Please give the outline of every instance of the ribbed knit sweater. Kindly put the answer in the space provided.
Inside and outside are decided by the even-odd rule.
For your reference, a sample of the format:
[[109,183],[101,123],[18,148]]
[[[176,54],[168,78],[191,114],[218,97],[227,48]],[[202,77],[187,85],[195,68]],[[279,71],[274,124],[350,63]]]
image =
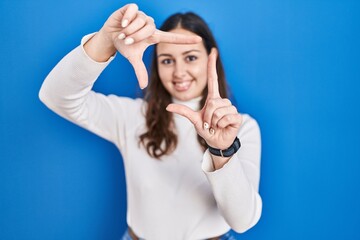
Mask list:
[[[220,169],[214,170],[211,157],[207,149],[204,153],[197,140],[197,134],[193,125],[186,119],[178,115],[174,116],[175,125],[178,139],[178,144],[175,151],[159,160],[152,158],[143,146],[138,144],[140,134],[146,130],[146,126],[144,114],[147,104],[143,99],[134,99],[112,95],[105,96],[92,90],[93,84],[101,73],[108,65],[114,57],[103,63],[96,62],[87,55],[82,46],[90,37],[86,36],[82,40],[82,44],[65,56],[46,77],[39,94],[41,100],[52,110],[63,117],[109,141],[116,145],[121,152],[124,161],[127,190],[127,223],[139,237],[150,240],[203,239],[220,235],[226,232],[231,228],[238,232],[243,232],[255,225],[261,216],[262,202],[258,191],[260,175],[260,166],[261,144],[259,127],[256,121],[247,114],[243,114],[243,122],[238,135],[242,145],[238,152]],[[172,101],[189,106],[194,110],[199,109],[199,98],[186,102]]]

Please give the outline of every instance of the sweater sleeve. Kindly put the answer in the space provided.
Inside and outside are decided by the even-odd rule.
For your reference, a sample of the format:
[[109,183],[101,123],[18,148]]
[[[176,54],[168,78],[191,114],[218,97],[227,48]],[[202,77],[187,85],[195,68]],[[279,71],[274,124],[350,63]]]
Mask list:
[[215,171],[213,166],[211,157],[208,150],[205,152],[203,161],[202,168],[208,179],[212,188],[218,206],[223,216],[233,230],[240,232],[245,232],[256,224],[260,218],[262,210],[262,201],[258,191],[259,187],[260,173],[261,143],[260,131],[257,122],[248,115],[244,115],[244,121],[238,135],[242,146],[238,151],[222,168]]
[[102,72],[114,58],[114,55],[106,62],[100,63],[93,60],[88,56],[83,48],[83,44],[92,37],[93,34],[89,34],[82,39],[81,44],[65,56],[52,70],[48,75],[43,83],[39,93],[40,100],[49,108],[59,115],[84,128],[89,130],[106,139],[113,142],[117,139],[117,133],[116,129],[119,125],[117,118],[115,108],[116,96],[112,95],[108,96],[92,91],[93,84]]

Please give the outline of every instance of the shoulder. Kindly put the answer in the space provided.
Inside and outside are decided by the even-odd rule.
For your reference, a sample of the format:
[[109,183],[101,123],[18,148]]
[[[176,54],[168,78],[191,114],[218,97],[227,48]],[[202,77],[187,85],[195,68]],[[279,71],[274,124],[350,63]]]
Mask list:
[[139,114],[143,115],[147,105],[147,103],[144,99],[140,98],[135,98],[135,99],[128,97],[124,97],[111,94],[107,96],[108,100],[110,101],[112,106],[114,107],[116,111],[121,111],[126,114],[133,115]]
[[134,99],[129,97],[125,97],[119,96],[112,94],[111,94],[107,96],[110,102],[111,101],[113,104],[118,105],[122,105],[125,107],[131,108],[136,107],[140,107],[146,103],[143,98],[136,98]]
[[258,122],[250,115],[245,113],[241,113],[242,117],[242,124],[238,135],[242,137],[246,136],[251,135],[258,137],[260,137],[260,128]]
[[259,127],[258,124],[257,120],[250,115],[246,113],[241,113],[242,118],[243,122],[242,120],[243,124],[242,122],[243,126],[244,124],[249,125],[257,125],[255,126]]

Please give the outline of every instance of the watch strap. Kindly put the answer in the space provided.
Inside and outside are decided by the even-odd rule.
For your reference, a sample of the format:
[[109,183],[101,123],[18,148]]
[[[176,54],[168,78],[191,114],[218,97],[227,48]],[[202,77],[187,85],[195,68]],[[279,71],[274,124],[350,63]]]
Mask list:
[[240,149],[241,145],[240,141],[238,137],[236,137],[234,141],[230,147],[224,150],[219,149],[208,146],[210,153],[216,156],[227,157],[231,157],[233,155]]

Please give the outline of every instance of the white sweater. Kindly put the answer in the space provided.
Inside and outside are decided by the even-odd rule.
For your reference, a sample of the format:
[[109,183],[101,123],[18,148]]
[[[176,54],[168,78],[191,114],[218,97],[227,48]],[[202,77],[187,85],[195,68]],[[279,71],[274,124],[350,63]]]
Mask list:
[[[243,232],[255,225],[261,216],[262,202],[258,192],[260,173],[260,155],[261,149],[260,132],[257,122],[248,115],[243,113],[243,122],[238,135],[242,145],[238,152],[221,169],[214,171],[211,158],[208,151],[203,152],[197,141],[196,132],[192,124],[186,119],[178,115],[174,116],[178,137],[178,146],[174,152],[160,161],[149,156],[144,148],[138,144],[139,136],[146,129],[144,114],[146,103],[141,99],[133,99],[112,95],[106,96],[91,90],[94,83],[103,70],[112,61],[113,57],[105,63],[99,63],[92,60],[85,52],[82,46],[90,37],[86,36],[82,40],[82,44],[63,58],[49,74],[42,85],[39,95],[41,100],[52,110],[63,117],[115,144],[122,153],[125,169],[127,189],[127,223],[139,237],[150,240],[187,239],[203,239],[220,235],[226,232],[231,228],[238,232]],[[182,103],[194,109],[199,109],[199,98],[191,101]]]

